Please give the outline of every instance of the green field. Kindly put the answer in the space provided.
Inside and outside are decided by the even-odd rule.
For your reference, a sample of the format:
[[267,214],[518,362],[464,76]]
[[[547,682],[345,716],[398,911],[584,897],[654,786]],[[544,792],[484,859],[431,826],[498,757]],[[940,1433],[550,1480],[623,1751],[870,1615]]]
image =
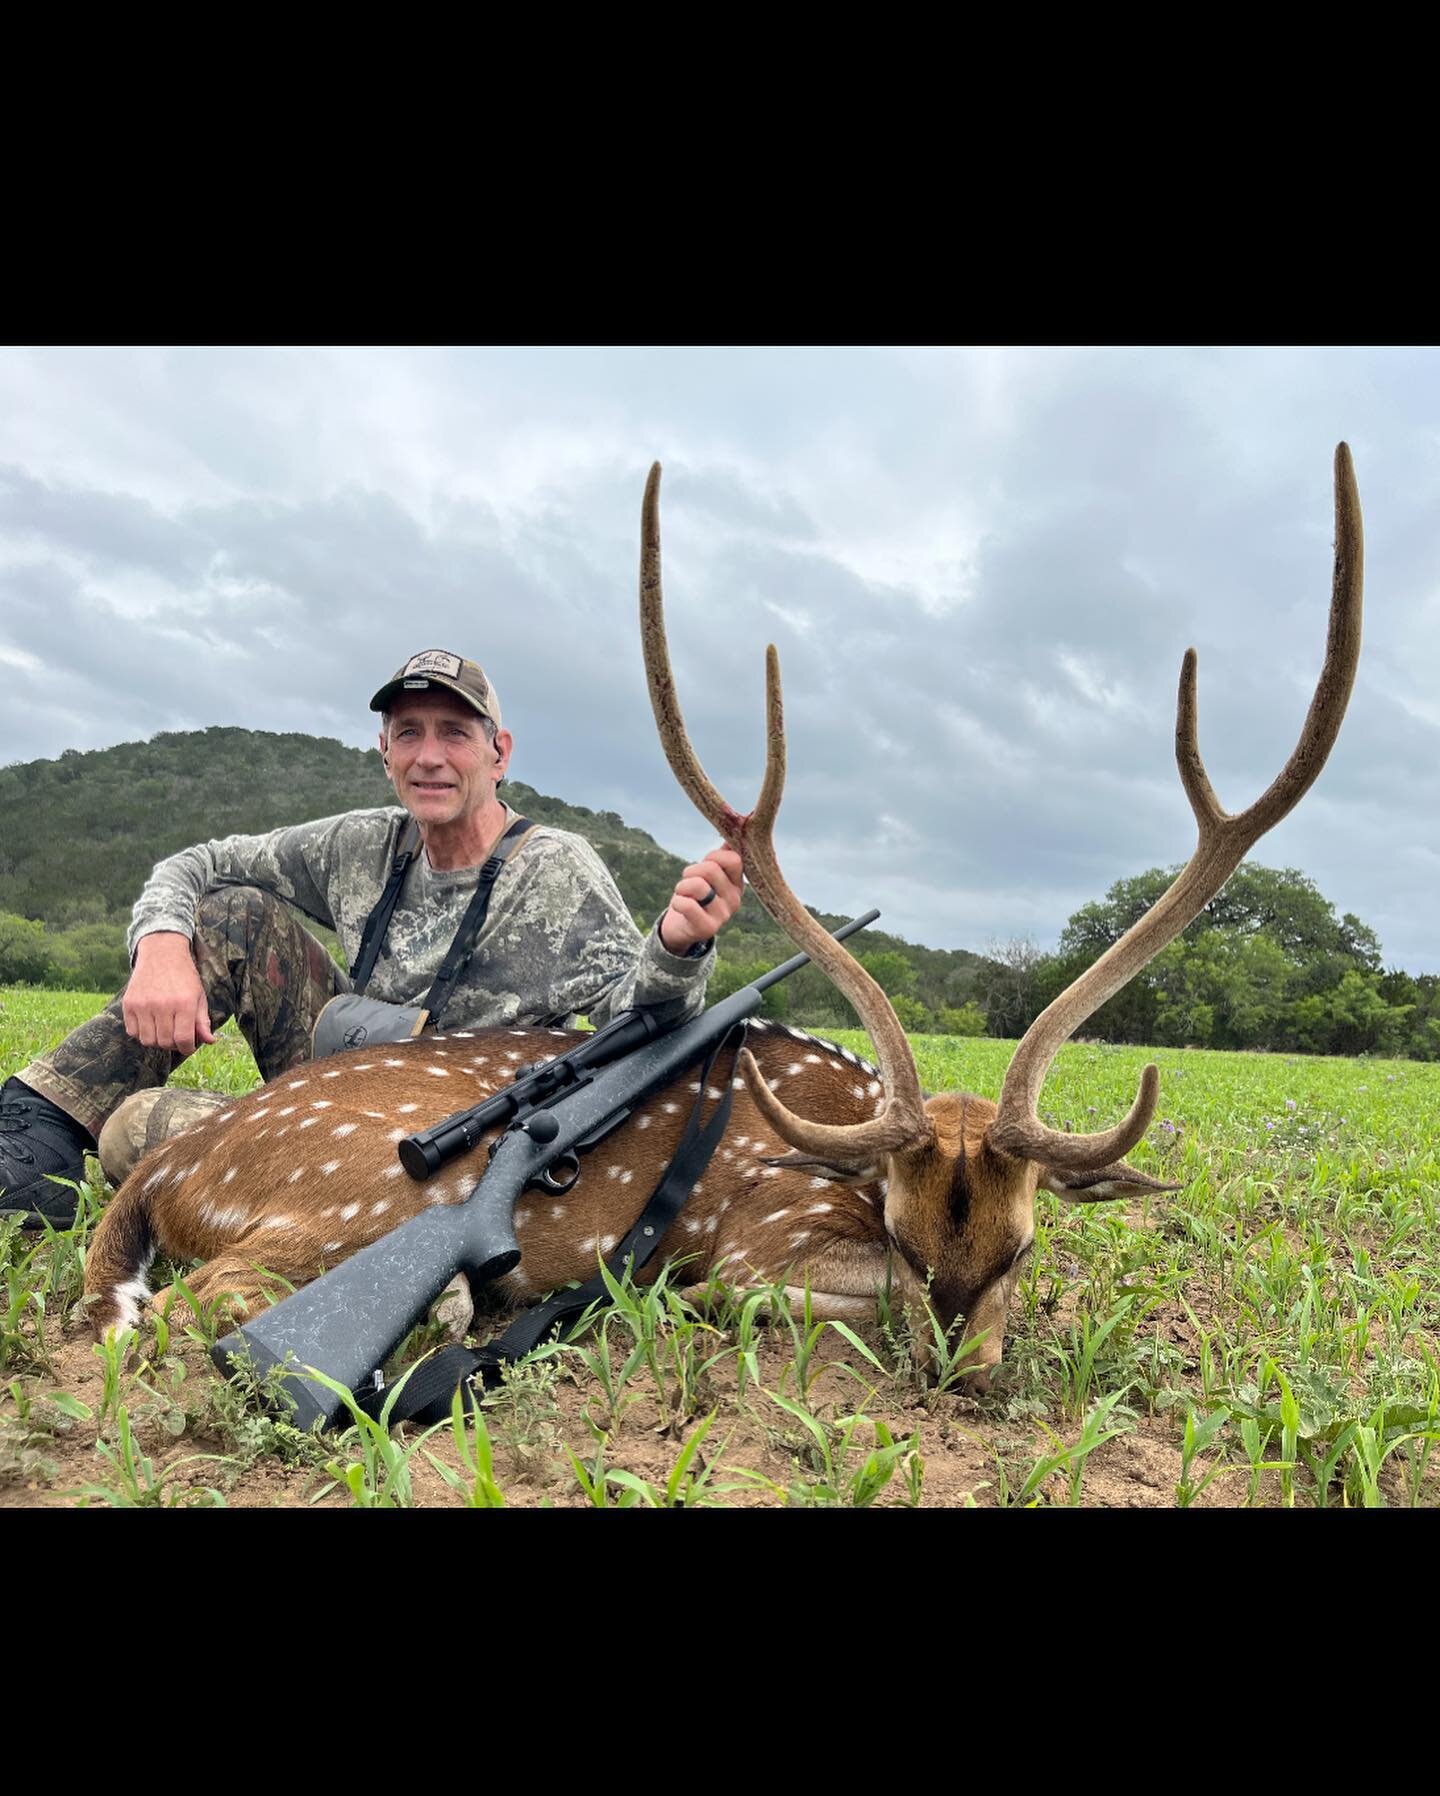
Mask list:
[[[796,1317],[761,1328],[752,1303],[700,1318],[664,1288],[629,1291],[584,1339],[539,1357],[486,1405],[483,1428],[390,1438],[364,1427],[321,1443],[298,1435],[255,1394],[227,1388],[210,1375],[199,1334],[151,1322],[124,1362],[95,1348],[77,1305],[89,1222],[49,1240],[0,1223],[0,1505],[219,1502],[234,1504],[723,1505],[1436,1506],[1440,1432],[1440,1065],[1078,1045],[1062,1050],[1041,1099],[1044,1121],[1089,1131],[1120,1119],[1147,1059],[1161,1066],[1160,1110],[1133,1163],[1183,1187],[1144,1204],[1067,1209],[1040,1197],[1036,1249],[1012,1309],[1003,1381],[983,1405],[920,1380],[902,1324],[884,1316],[854,1332]],[[97,1009],[95,995],[0,987],[0,1078]],[[925,1085],[996,1096],[1013,1044],[985,1039],[914,1037]],[[242,1090],[256,1081],[245,1047],[228,1032],[185,1066],[184,1081]]]

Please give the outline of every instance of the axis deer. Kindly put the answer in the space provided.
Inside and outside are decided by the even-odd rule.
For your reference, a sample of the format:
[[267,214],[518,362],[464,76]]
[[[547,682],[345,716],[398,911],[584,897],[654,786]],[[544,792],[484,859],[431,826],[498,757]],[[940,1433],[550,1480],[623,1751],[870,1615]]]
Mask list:
[[[882,990],[789,892],[772,841],[786,770],[778,656],[767,650],[767,767],[754,812],[738,814],[709,782],[685,735],[666,648],[661,587],[657,464],[647,482],[642,515],[641,634],[650,692],[663,746],[678,781],[704,817],[744,854],[746,874],[766,909],[850,1001],[875,1042],[880,1068],[801,1031],[753,1021],[726,1138],[649,1268],[688,1255],[693,1294],[717,1275],[728,1284],[810,1286],[817,1316],[856,1319],[873,1313],[876,1294],[890,1277],[906,1305],[929,1301],[943,1326],[964,1315],[973,1390],[983,1390],[1001,1357],[1008,1303],[1033,1239],[1036,1189],[1082,1204],[1175,1188],[1124,1164],[1155,1112],[1159,1072],[1148,1065],[1126,1119],[1100,1134],[1061,1134],[1039,1122],[1038,1095],[1059,1047],[1201,911],[1260,836],[1282,819],[1315,781],[1334,743],[1354,680],[1361,636],[1362,524],[1350,453],[1336,448],[1334,580],[1325,660],[1298,746],[1263,796],[1237,816],[1220,808],[1196,742],[1196,653],[1184,655],[1177,704],[1176,760],[1199,830],[1191,860],[1152,909],[1036,1019],[1015,1051],[997,1103],[970,1093],[923,1095],[909,1042]],[[190,1283],[202,1301],[230,1291],[247,1308],[265,1297],[261,1269],[303,1282],[428,1206],[463,1202],[484,1170],[484,1143],[422,1185],[405,1177],[393,1144],[497,1089],[523,1064],[558,1053],[575,1038],[561,1031],[500,1029],[425,1038],[300,1066],[155,1149],[134,1169],[103,1216],[90,1250],[86,1282],[97,1330],[135,1320],[154,1251],[208,1262]],[[674,1149],[699,1080],[659,1093],[591,1153],[573,1194],[527,1196],[515,1213],[523,1260],[500,1284],[517,1305],[567,1280],[584,1279],[630,1227]]]

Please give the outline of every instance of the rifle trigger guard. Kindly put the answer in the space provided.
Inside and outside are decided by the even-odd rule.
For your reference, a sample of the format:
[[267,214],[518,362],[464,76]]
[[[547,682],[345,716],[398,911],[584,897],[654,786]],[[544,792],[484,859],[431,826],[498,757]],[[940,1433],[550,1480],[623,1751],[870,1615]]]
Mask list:
[[[572,1151],[567,1151],[536,1175],[530,1182],[555,1195],[566,1195],[580,1178],[580,1166],[578,1156]],[[554,1176],[557,1171],[569,1174],[563,1181]]]

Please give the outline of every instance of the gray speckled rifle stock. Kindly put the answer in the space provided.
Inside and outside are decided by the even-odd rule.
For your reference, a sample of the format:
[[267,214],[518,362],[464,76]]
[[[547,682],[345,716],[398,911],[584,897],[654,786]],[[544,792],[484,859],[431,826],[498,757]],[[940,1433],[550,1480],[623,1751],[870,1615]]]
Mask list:
[[[539,1141],[526,1131],[524,1116],[500,1137],[485,1173],[466,1202],[430,1207],[220,1340],[211,1351],[215,1365],[228,1373],[230,1356],[247,1353],[260,1376],[275,1364],[317,1369],[353,1392],[365,1384],[460,1269],[476,1284],[500,1277],[521,1259],[512,1221],[515,1201],[545,1168],[602,1128],[622,1120],[632,1106],[706,1056],[736,1023],[758,1011],[766,988],[808,961],[802,953],[689,1021],[594,1071],[540,1111],[559,1125],[553,1140]],[[328,1428],[346,1413],[342,1397],[314,1380],[296,1377],[288,1388],[299,1405],[295,1424],[304,1429],[321,1419]],[[837,933],[846,936],[878,916],[874,910]]]

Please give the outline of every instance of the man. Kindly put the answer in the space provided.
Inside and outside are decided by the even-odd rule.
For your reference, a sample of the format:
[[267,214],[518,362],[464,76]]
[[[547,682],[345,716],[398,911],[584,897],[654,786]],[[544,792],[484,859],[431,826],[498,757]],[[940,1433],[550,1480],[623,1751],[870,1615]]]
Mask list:
[[474,946],[445,1002],[443,1024],[451,1030],[498,1024],[564,1026],[583,1012],[599,1023],[630,1007],[653,1008],[669,1023],[699,1013],[713,960],[712,938],[739,907],[743,882],[740,855],[723,845],[685,870],[656,926],[642,938],[602,861],[582,837],[543,825],[515,831],[516,815],[497,795],[514,747],[494,689],[478,664],[438,649],[411,657],[370,701],[381,716],[381,759],[402,806],[350,813],[257,836],[233,836],[187,849],[156,866],[135,907],[130,933],[133,976],[108,1008],[0,1086],[0,1208],[65,1227],[74,1219],[74,1195],[53,1178],[81,1179],[84,1152],[97,1149],[105,1175],[118,1184],[146,1148],[193,1119],[217,1094],[164,1090],[170,1072],[233,1014],[266,1081],[308,1056],[319,1010],[352,983],[281,899],[336,931],[352,968],[412,817],[424,848],[408,865],[365,994],[395,1004],[424,1005],[470,905],[480,868],[497,849],[508,850]]

